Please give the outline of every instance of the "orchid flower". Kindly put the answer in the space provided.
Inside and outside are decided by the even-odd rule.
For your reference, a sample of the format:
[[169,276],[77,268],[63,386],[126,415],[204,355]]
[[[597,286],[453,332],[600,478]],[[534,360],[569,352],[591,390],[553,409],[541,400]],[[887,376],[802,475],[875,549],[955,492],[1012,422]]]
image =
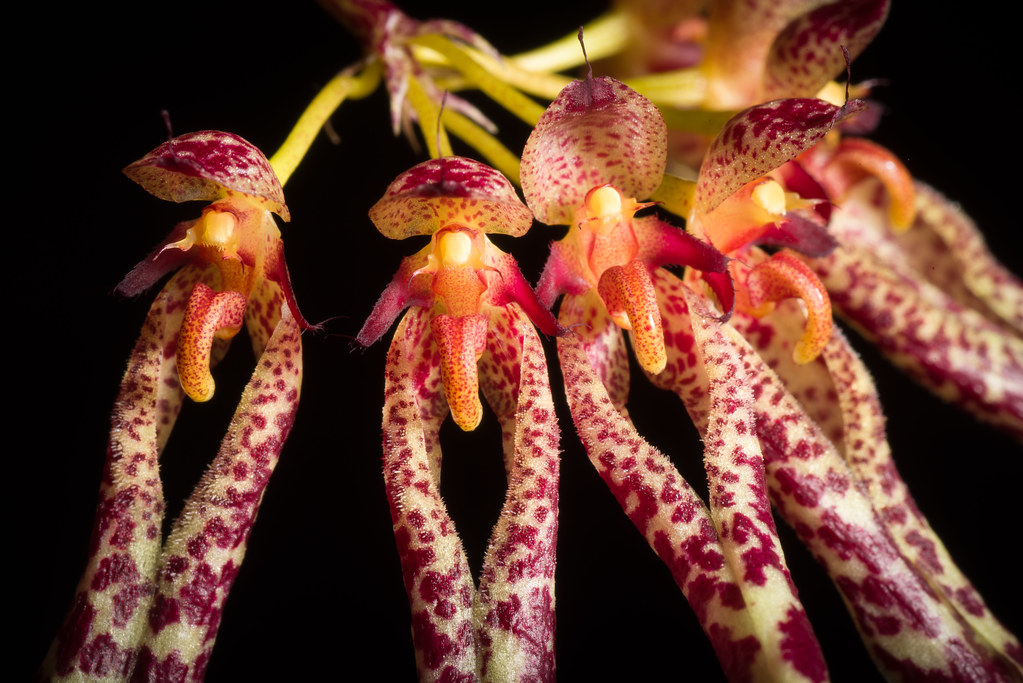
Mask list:
[[[639,530],[667,564],[702,622],[729,678],[826,680],[828,672],[787,570],[769,509],[768,490],[779,513],[798,529],[844,593],[874,654],[891,675],[956,675],[965,666],[1008,681],[1016,667],[1008,656],[1019,644],[994,621],[946,555],[933,559],[940,542],[924,521],[893,539],[888,528],[907,525],[907,493],[866,496],[848,482],[873,480],[869,467],[851,468],[800,405],[777,379],[739,335],[725,333],[696,292],[666,272],[643,267],[621,268],[640,250],[623,228],[634,226],[635,199],[624,199],[614,185],[653,175],[644,192],[653,192],[667,150],[662,126],[648,102],[618,82],[588,78],[566,88],[544,115],[525,146],[522,177],[526,200],[542,222],[574,221],[576,230],[553,248],[539,291],[599,294],[599,300],[566,298],[559,317],[564,326],[586,325],[585,337],[559,340],[559,353],[573,418],[591,459]],[[818,100],[782,100],[746,110],[733,118],[710,147],[694,190],[688,224],[751,265],[733,266],[739,290],[741,328],[762,339],[764,327],[751,327],[749,313],[766,314],[765,305],[798,297],[806,304],[807,324],[797,343],[790,323],[768,336],[771,361],[787,345],[797,366],[812,363],[829,344],[838,348],[832,372],[848,374],[832,381],[842,403],[828,417],[853,409],[851,374],[867,378],[838,336],[832,339],[827,293],[812,271],[787,249],[767,258],[749,249],[758,240],[791,246],[820,256],[836,246],[817,223],[796,213],[806,201],[763,176],[776,170],[796,185],[807,179],[778,168],[818,142],[850,109]],[[638,363],[656,384],[679,393],[704,437],[704,458],[710,485],[709,511],[664,456],[645,443],[627,418],[628,377],[621,337],[610,321],[631,329]],[[880,585],[918,606],[907,614],[904,603],[878,601],[872,593]],[[928,579],[938,574],[958,577],[934,599]],[[718,279],[717,298],[730,306],[730,291]],[[960,625],[967,612],[984,619],[984,625]],[[890,460],[871,451],[874,466],[890,467]],[[706,586],[717,586],[718,599],[707,601]],[[902,512],[882,521],[881,510]],[[593,225],[597,238],[581,239]],[[861,517],[865,505],[874,519]]]
[[[559,437],[543,351],[530,319],[549,335],[559,331],[552,315],[540,305],[512,258],[490,243],[486,233],[522,235],[533,220],[506,178],[481,163],[455,156],[423,162],[399,176],[370,211],[370,218],[384,236],[394,239],[430,234],[430,243],[415,255],[405,259],[360,332],[357,340],[366,346],[376,341],[404,309],[411,307],[397,327],[387,358],[384,418],[384,469],[393,526],[412,613],[412,630],[420,679],[550,680],[554,670],[554,578],[558,507]],[[439,429],[449,413],[461,430],[473,431],[483,418],[481,389],[501,425],[508,485],[504,505],[492,535],[478,586],[471,576],[463,548],[440,495],[441,459]]]
[[[173,138],[124,170],[126,174],[156,196],[174,201],[203,200],[212,202],[195,221],[179,224],[156,250],[132,270],[116,289],[125,296],[139,294],[168,272],[178,269],[155,300],[134,350],[117,399],[88,563],[69,614],[40,673],[54,680],[203,677],[226,598],[245,554],[247,539],[266,485],[294,420],[301,385],[302,367],[300,328],[309,327],[297,309],[284,260],[280,234],[270,212],[289,218],[280,183],[261,151],[230,132],[205,131]],[[215,387],[209,371],[243,323],[247,323],[258,365],[242,396],[218,456],[196,488],[166,540],[161,540],[164,502],[158,463],[186,395],[200,402],[211,398]]]
[[[796,164],[795,173],[807,172],[820,187],[819,199],[840,204],[830,235],[848,247],[809,266],[820,271],[826,288],[838,305],[838,312],[879,345],[892,360],[937,394],[1018,437],[1023,436],[1023,321],[1023,285],[991,256],[974,224],[939,193],[914,181],[904,166],[888,150],[863,139],[842,137],[837,130]],[[657,74],[634,82],[659,103],[697,105],[709,109],[742,108],[780,97],[804,97],[819,94],[841,105],[841,90],[830,80],[867,46],[883,25],[890,7],[886,0],[833,3],[771,2],[744,4],[726,0],[712,4],[703,29],[691,41],[669,33],[658,51],[697,55],[680,70]],[[689,103],[665,94],[685,74],[699,73],[698,86],[688,82]],[[640,24],[654,16],[644,2],[626,4],[622,10]],[[680,7],[672,25],[700,21],[695,7]],[[858,117],[857,130],[870,130],[875,116],[869,110]],[[894,314],[885,299],[898,300],[903,313]],[[647,67],[670,68],[663,62]],[[649,52],[645,44],[634,49]]]
[[[368,96],[382,80],[391,96],[391,127],[353,110],[335,118],[337,149],[323,147],[287,195],[316,247],[289,240],[289,261],[303,263],[301,289],[318,307],[354,313],[387,255],[401,253],[390,244],[366,246],[365,211],[396,171],[416,162],[386,135],[417,121],[431,156],[451,154],[447,131],[516,183],[526,131],[485,108],[493,102],[532,126],[571,78],[559,73],[583,64],[574,27],[585,23],[586,50],[598,66],[657,105],[667,125],[667,164],[643,163],[661,153],[629,155],[631,179],[557,184],[568,205],[566,239],[554,243],[537,304],[510,256],[496,251],[484,232],[451,212],[387,288],[359,341],[382,335],[406,307],[378,382],[385,351],[378,344],[355,363],[330,338],[305,339],[304,407],[249,546],[255,508],[280,449],[275,437],[292,429],[289,402],[265,401],[265,388],[283,378],[297,391],[299,325],[283,271],[256,274],[255,262],[272,254],[277,236],[264,221],[265,249],[220,238],[226,233],[220,209],[175,231],[120,289],[135,293],[177,259],[183,267],[152,306],[117,405],[89,568],[49,666],[55,661],[109,680],[410,677],[873,679],[877,667],[890,680],[1019,680],[1020,645],[1010,633],[1023,611],[1012,587],[1014,446],[889,373],[868,343],[862,363],[839,328],[826,330],[831,306],[923,383],[1018,437],[1019,285],[988,251],[959,207],[914,179],[908,168],[962,201],[988,227],[994,253],[1018,262],[1010,241],[990,227],[1007,221],[1008,176],[999,167],[1013,155],[998,69],[1012,40],[1003,23],[977,12],[921,12],[897,2],[881,40],[904,40],[897,50],[864,49],[885,22],[890,2],[617,2],[609,13],[579,16],[579,7],[523,2],[506,11],[382,2],[322,1],[359,38],[364,58],[330,78],[339,46],[316,8],[266,14],[182,4],[119,16],[118,34],[83,14],[81,22],[52,22],[49,48],[94,79],[63,78],[23,111],[66,131],[69,100],[87,143],[71,147],[63,134],[25,136],[17,204],[32,216],[17,222],[15,320],[33,320],[18,388],[34,451],[16,459],[36,471],[11,480],[21,521],[33,542],[11,558],[25,575],[13,585],[35,585],[32,609],[12,618],[51,638],[85,548],[81,480],[92,476],[87,453],[124,315],[107,303],[109,266],[118,248],[140,250],[125,232],[133,216],[102,177],[138,118],[170,102],[232,120],[232,130],[290,125],[293,101],[327,81],[295,132],[298,147],[269,161],[282,186],[342,100]],[[173,474],[202,438],[190,432],[200,411],[218,411],[249,363],[237,349],[211,372],[235,326],[237,294],[266,311],[262,290],[271,295],[282,321],[249,335],[268,339],[229,436],[168,541],[159,542],[162,517],[175,515]],[[781,155],[751,167],[749,151],[707,159],[707,149],[730,153],[721,130],[803,101],[789,128],[809,134]],[[550,401],[542,347],[527,317],[548,334],[563,331],[540,309],[562,295],[560,321],[571,331],[557,340],[570,414],[556,392]],[[855,58],[852,73],[891,77],[886,102],[903,100],[876,134],[877,108],[859,109],[872,88],[831,82]],[[216,376],[216,398],[183,403],[175,347],[185,311],[202,323],[186,339],[183,375],[196,394]],[[145,59],[105,60],[124,35],[173,35],[173,49],[147,50]],[[541,229],[514,239],[515,257],[532,281],[549,250]],[[257,191],[254,206],[225,190],[207,198],[236,216],[270,215],[272,204]],[[643,370],[660,386],[678,392],[692,420],[627,373]],[[573,438],[557,461],[557,422],[573,419],[593,461]],[[225,27],[235,60],[212,57],[210,33],[196,25]],[[891,120],[914,116],[912,128],[886,140],[891,152],[853,135],[883,140]],[[379,482],[379,404],[385,404],[386,497]],[[169,455],[175,466],[153,476],[157,458],[184,403]],[[505,458],[471,457],[500,428]],[[22,185],[45,187],[45,197],[21,202]],[[777,539],[765,499],[796,531],[778,524]],[[386,527],[390,522],[402,558],[400,575]],[[485,350],[474,364],[481,324],[486,319]],[[224,515],[225,484],[240,505]],[[553,591],[555,510],[559,583]],[[161,553],[184,573],[158,570]],[[147,455],[131,463],[119,455],[126,447]],[[309,73],[309,60],[329,61],[326,71]],[[627,353],[627,327],[643,362]],[[150,422],[131,406],[152,406]]]

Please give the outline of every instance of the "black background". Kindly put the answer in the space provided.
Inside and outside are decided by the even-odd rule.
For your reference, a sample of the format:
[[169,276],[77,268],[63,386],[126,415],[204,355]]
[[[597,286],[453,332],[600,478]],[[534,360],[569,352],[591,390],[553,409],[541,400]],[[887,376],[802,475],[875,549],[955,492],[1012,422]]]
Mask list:
[[[191,1],[115,12],[87,7],[56,11],[24,24],[32,40],[9,61],[7,167],[15,182],[7,253],[9,389],[14,410],[8,408],[9,524],[16,540],[5,555],[14,635],[5,648],[19,660],[12,679],[25,679],[40,661],[68,606],[84,563],[113,398],[152,295],[128,302],[109,295],[114,285],[176,222],[197,215],[200,206],[174,206],[151,197],[120,174],[120,169],[166,139],[159,111],[169,109],[176,134],[203,129],[232,130],[272,154],[318,87],[360,55],[354,41],[314,3],[282,3],[270,12],[260,4]],[[301,408],[253,532],[245,564],[228,601],[207,680],[415,679],[408,615],[380,474],[380,420],[386,340],[365,352],[351,350],[350,340],[402,258],[422,245],[387,241],[372,228],[365,213],[395,175],[421,159],[390,135],[386,99],[379,92],[368,100],[346,103],[332,119],[341,146],[319,140],[285,189],[294,220],[283,229],[294,286],[304,313],[312,320],[332,318],[326,334],[304,336],[306,373]],[[1018,94],[1011,30],[1004,18],[947,13],[900,3],[874,45],[853,66],[853,79],[886,78],[891,82],[876,95],[891,108],[875,138],[893,149],[917,176],[958,199],[982,227],[994,251],[1019,273],[1023,268],[1015,202],[1019,175]],[[563,463],[558,580],[558,672],[562,680],[684,678],[716,681],[722,676],[695,619],[667,572],[618,508],[577,445],[567,411],[562,409]],[[853,337],[877,378],[897,462],[918,501],[962,567],[1010,629],[1023,631],[1023,602],[1018,585],[1020,445],[929,396]],[[444,493],[477,569],[503,493],[498,437],[491,417],[476,434],[445,431]],[[242,341],[217,372],[218,394],[209,405],[187,404],[163,459],[170,518],[174,516],[218,444],[253,361]],[[408,7],[412,16],[444,15],[473,25],[506,55],[556,38],[596,15],[531,0],[521,3]],[[873,680],[877,677],[828,579],[790,534],[784,538],[790,565],[836,681]],[[631,409],[643,433],[674,458],[693,483],[702,480],[699,444],[677,398],[652,390],[637,372]],[[553,231],[538,226],[511,247],[534,282]],[[529,130],[515,121],[502,121],[505,142],[520,149]],[[558,402],[561,378],[552,372]]]

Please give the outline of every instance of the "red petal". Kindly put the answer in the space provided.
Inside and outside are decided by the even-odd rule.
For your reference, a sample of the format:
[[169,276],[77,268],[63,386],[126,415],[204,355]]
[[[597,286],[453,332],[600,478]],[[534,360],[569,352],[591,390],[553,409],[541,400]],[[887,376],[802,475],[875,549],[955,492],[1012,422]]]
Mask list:
[[886,20],[890,4],[888,0],[845,0],[825,4],[791,22],[774,40],[769,53],[765,70],[763,99],[813,96],[830,81],[845,70],[846,62],[843,47],[848,51],[850,59],[855,59],[877,34]]

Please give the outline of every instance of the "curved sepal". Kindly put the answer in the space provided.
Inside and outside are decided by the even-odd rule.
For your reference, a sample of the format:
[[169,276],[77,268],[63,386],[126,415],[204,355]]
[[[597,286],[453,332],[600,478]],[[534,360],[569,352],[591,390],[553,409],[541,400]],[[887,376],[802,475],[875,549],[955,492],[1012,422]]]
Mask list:
[[200,131],[170,139],[139,160],[126,167],[124,173],[152,194],[162,199],[178,202],[197,200],[213,201],[226,195],[226,190],[242,193],[259,199],[265,209],[275,212],[286,221],[291,220],[281,185],[268,160],[258,148],[235,134],[219,131]]
[[552,225],[571,224],[576,211],[592,188],[608,184],[613,185],[626,196],[642,199],[650,196],[659,187],[665,169],[667,150],[667,130],[662,115],[651,102],[622,83],[609,77],[589,78],[582,81],[575,81],[564,88],[547,109],[529,136],[522,156],[521,181],[526,202],[539,221]]
[[146,639],[136,662],[135,678],[152,681],[176,666],[194,680],[201,680],[212,651],[225,601],[244,559],[247,543],[267,486],[292,427],[301,392],[302,370],[301,329],[288,310],[279,311],[280,319],[256,365],[253,375],[245,388],[217,456],[192,493],[164,545],[153,606],[148,615]]
[[559,473],[559,431],[543,348],[530,322],[514,307],[491,309],[488,347],[479,364],[480,388],[501,424],[508,484],[504,502],[490,539],[481,572],[475,608],[480,643],[479,660],[483,680],[553,681],[555,676],[555,573],[558,525]]
[[790,22],[772,42],[764,72],[763,99],[813,96],[846,68],[846,58],[842,48],[848,51],[850,60],[855,59],[877,34],[886,20],[890,4],[889,0],[845,0],[822,5]]
[[734,681],[769,679],[760,643],[731,568],[725,560],[720,541],[706,506],[666,456],[648,444],[636,431],[629,420],[618,412],[590,362],[580,340],[571,335],[558,339],[558,351],[573,421],[591,462],[630,519],[671,572],[709,638],[729,680]]
[[478,676],[473,605],[476,591],[461,542],[440,493],[439,427],[446,414],[443,391],[439,391],[440,366],[429,331],[429,311],[414,308],[403,318],[396,331],[387,356],[383,426],[384,439],[383,470],[393,529],[411,612],[411,630],[420,680],[430,681],[467,679]]
[[397,177],[389,186],[384,195],[369,211],[370,218],[380,232],[391,239],[402,239],[415,235],[432,234],[449,223],[463,224],[484,233],[496,233],[522,236],[532,225],[532,214],[519,198],[510,182],[499,172],[475,160],[459,157],[443,157],[420,163]]
[[708,213],[748,182],[765,175],[804,152],[822,139],[840,119],[862,109],[862,101],[852,100],[841,108],[819,99],[805,98],[778,100],[749,108],[732,118],[711,144],[701,166],[694,202],[696,213]]

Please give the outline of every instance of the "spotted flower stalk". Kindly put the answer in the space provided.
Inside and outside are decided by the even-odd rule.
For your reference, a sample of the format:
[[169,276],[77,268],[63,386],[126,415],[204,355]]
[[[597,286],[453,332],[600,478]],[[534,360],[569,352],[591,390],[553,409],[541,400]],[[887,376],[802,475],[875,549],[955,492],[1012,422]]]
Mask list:
[[[309,327],[297,309],[284,260],[280,234],[271,214],[289,218],[280,183],[263,154],[248,142],[230,133],[206,131],[173,138],[124,170],[126,174],[156,196],[173,201],[210,200],[200,219],[179,224],[156,250],[127,275],[116,290],[126,296],[142,293],[169,271],[177,271],[155,300],[131,357],[114,407],[111,435],[87,565],[71,609],[40,674],[53,680],[112,680],[204,677],[225,600],[238,571],[263,492],[291,429],[298,403],[302,373],[301,327]],[[162,536],[164,502],[158,461],[173,428],[185,395],[200,402],[211,398],[215,389],[210,369],[245,322],[258,361],[218,455],[194,491],[165,541]]]
[[[554,576],[557,538],[559,438],[543,350],[530,319],[549,335],[559,331],[551,314],[540,305],[512,258],[492,245],[486,233],[522,234],[531,227],[531,215],[505,177],[478,162],[458,157],[444,157],[417,165],[397,178],[369,213],[380,232],[393,239],[430,234],[430,243],[415,255],[405,259],[357,337],[362,345],[376,342],[404,309],[412,307],[397,326],[387,357],[384,417],[384,472],[395,535],[412,612],[413,637],[420,680],[452,680],[455,676],[492,680],[550,680],[554,671]],[[480,390],[500,422],[508,485],[504,505],[491,537],[478,586],[471,575],[463,548],[440,495],[441,461],[439,429],[449,413],[461,430],[473,431],[483,419]]]
[[[574,421],[593,463],[650,544],[669,566],[701,619],[730,678],[790,677],[825,681],[828,673],[784,564],[766,496],[804,538],[844,592],[870,648],[891,675],[964,675],[974,669],[996,679],[1011,680],[1019,670],[1010,657],[1019,644],[987,616],[964,578],[953,580],[971,595],[966,608],[952,590],[934,600],[928,581],[937,573],[951,577],[957,570],[937,560],[926,567],[918,549],[941,547],[925,521],[895,542],[887,527],[906,525],[905,515],[881,521],[879,507],[892,511],[891,499],[865,497],[848,481],[872,479],[862,466],[852,471],[797,404],[780,410],[778,400],[789,391],[769,376],[756,385],[756,366],[739,336],[726,334],[698,293],[655,265],[632,262],[631,289],[612,286],[631,256],[625,249],[635,231],[635,201],[614,188],[624,174],[663,174],[664,126],[637,94],[615,81],[588,78],[569,87],[555,100],[527,142],[523,158],[523,188],[538,218],[548,221],[574,204],[573,229],[553,250],[539,288],[600,295],[582,303],[570,296],[560,309],[561,324],[585,326],[581,343],[559,340],[559,353]],[[831,344],[847,372],[855,357],[831,331],[828,297],[817,276],[790,250],[824,256],[837,246],[824,229],[828,213],[812,210],[823,194],[803,198],[763,175],[778,172],[781,182],[816,189],[805,172],[783,166],[824,139],[836,122],[863,107],[855,102],[839,107],[820,100],[789,99],[750,108],[733,118],[710,146],[693,192],[688,227],[734,256],[729,265],[736,281],[738,326],[770,348],[767,356],[776,362],[784,346],[797,367],[811,363]],[[656,384],[679,393],[703,436],[710,493],[708,512],[664,457],[643,442],[624,413],[628,388],[623,342],[612,321],[631,329],[638,362]],[[764,339],[754,320],[794,298],[801,300],[807,317],[802,334],[793,340],[793,325]],[[871,593],[879,585],[900,593],[917,608],[906,613],[905,603],[879,602]],[[970,612],[985,617],[991,640],[959,621]],[[607,232],[611,251],[598,240],[579,240],[591,225]],[[731,312],[731,292],[716,275],[718,305]],[[832,383],[847,411],[853,402],[850,383]],[[708,602],[696,585],[718,585],[722,602]],[[771,257],[751,245],[758,242],[784,247]],[[748,623],[732,623],[732,610],[741,610]],[[700,557],[693,554],[692,539],[701,538]],[[873,521],[860,519],[864,509],[873,511]],[[619,304],[624,290],[632,308]]]
[[[984,590],[989,606],[950,557],[954,552],[971,575],[1010,562],[1015,515],[993,492],[1012,453],[971,443],[929,452],[918,509],[895,465],[949,431],[929,414],[908,428],[895,415],[910,401],[880,390],[831,318],[832,309],[939,394],[1019,437],[1019,284],[991,255],[968,217],[908,171],[927,169],[866,140],[879,115],[861,100],[881,90],[832,82],[881,30],[889,2],[624,2],[585,26],[587,50],[600,74],[578,82],[564,74],[584,61],[574,34],[579,19],[562,22],[568,38],[509,58],[494,48],[508,37],[384,2],[322,1],[358,39],[366,57],[336,75],[277,80],[269,89],[286,108],[290,96],[328,79],[295,153],[274,155],[271,164],[283,183],[340,101],[367,95],[382,82],[392,110],[385,134],[418,126],[424,146],[438,158],[399,177],[371,217],[388,238],[429,236],[430,244],[405,261],[360,333],[359,342],[381,338],[401,316],[385,362],[382,348],[368,349],[361,363],[316,337],[320,419],[301,418],[295,432],[312,429],[273,517],[284,527],[268,551],[258,533],[248,551],[265,571],[236,573],[252,516],[274,461],[272,436],[289,429],[291,405],[260,414],[265,392],[246,394],[224,448],[164,548],[153,531],[162,517],[161,480],[151,476],[182,398],[173,377],[194,397],[221,402],[230,383],[213,367],[240,321],[257,317],[257,390],[294,368],[300,325],[270,212],[286,210],[271,196],[224,184],[200,219],[181,226],[120,286],[133,295],[181,265],[154,305],[118,405],[151,405],[158,419],[126,410],[116,418],[93,555],[50,665],[109,680],[373,674],[413,662],[376,654],[378,643],[412,651],[422,679],[576,678],[581,657],[608,677],[641,678],[652,661],[707,681],[848,678],[844,657],[866,653],[889,680],[1020,680],[1020,644],[991,612],[1014,619],[1012,593]],[[398,153],[375,135],[373,122],[336,117],[340,148],[323,150],[319,167],[299,189],[322,187],[327,208],[313,231],[316,251],[301,259],[341,316],[356,313],[383,249],[364,249],[366,199],[394,176],[375,177]],[[649,567],[639,581],[611,569],[645,561],[643,547],[624,553],[615,522],[633,523],[669,569],[720,662],[720,672],[704,674],[700,638],[671,636],[686,624],[672,596],[633,600],[669,578]],[[507,496],[490,513],[457,509],[467,491],[471,496],[504,487],[478,478],[460,479],[460,457],[497,425],[504,438]],[[806,593],[812,580],[773,514],[786,521],[833,580],[865,645]],[[971,136],[958,111],[984,66],[929,93],[926,117],[946,120],[941,147],[951,153]],[[568,408],[550,396],[542,342],[532,326],[557,340]],[[234,84],[244,82],[265,99],[266,82],[238,72],[208,88],[270,116]],[[951,469],[979,483],[929,503],[927,476]],[[533,212],[544,223],[512,246],[526,278],[484,233],[522,234]],[[690,419],[674,406],[656,407],[628,367],[680,396]],[[274,41],[277,74],[316,50],[286,48],[287,14]],[[477,573],[472,522],[498,520],[481,572]],[[515,12],[531,37],[554,24],[555,6]],[[557,462],[557,414],[572,419],[590,458],[563,439]],[[479,154],[514,183],[522,181],[528,211],[492,170],[450,153]],[[1005,529],[980,558],[965,557],[955,543]],[[518,171],[527,131],[485,109],[493,101],[530,126],[540,123]],[[379,495],[379,434],[371,427],[384,404],[386,496]],[[461,212],[495,200],[504,219],[485,226]],[[239,313],[242,298],[265,313],[266,288],[282,320]],[[697,495],[703,475],[680,475],[703,454],[710,495]],[[553,246],[533,297],[547,241],[538,234],[568,230]],[[609,490],[629,516],[599,517]],[[245,16],[224,23],[238,36],[266,33],[266,22],[245,33]],[[251,217],[271,218],[247,237],[231,238]],[[689,425],[703,440],[689,452],[677,445]],[[388,604],[388,585],[404,581],[412,619],[403,596]],[[250,619],[235,606],[248,579]],[[174,55],[184,65],[192,52],[181,34]],[[387,535],[386,497],[402,574]],[[1001,149],[1012,150],[1003,125],[993,126]],[[222,615],[221,656],[209,652]],[[542,309],[559,301],[560,328]],[[552,584],[556,534],[561,580]],[[119,455],[145,442],[137,462]],[[947,551],[925,515],[952,541]],[[591,478],[603,496],[583,499]],[[278,347],[273,329],[294,331]],[[304,193],[288,191],[297,215]],[[975,165],[994,182],[995,164]],[[559,168],[554,162],[569,157],[578,167]]]

